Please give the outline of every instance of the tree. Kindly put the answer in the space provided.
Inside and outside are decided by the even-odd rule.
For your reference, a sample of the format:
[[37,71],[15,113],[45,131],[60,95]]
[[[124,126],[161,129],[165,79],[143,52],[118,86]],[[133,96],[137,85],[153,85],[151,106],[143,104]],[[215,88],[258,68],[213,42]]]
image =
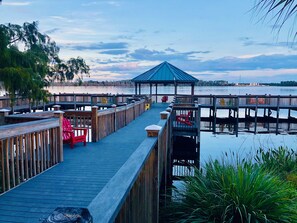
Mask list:
[[90,68],[89,67],[81,57],[76,57],[78,58],[71,58],[67,61],[66,62],[62,61],[60,61],[52,66],[50,71],[49,76],[50,81],[62,81],[60,82],[72,80],[76,77],[79,83],[81,83],[84,75],[88,75],[89,73]]
[[[262,18],[265,19],[268,15],[272,15],[272,20],[274,20],[274,28],[279,28],[279,31],[283,26],[291,17],[295,15],[296,17],[297,8],[297,4],[295,0],[258,0],[258,1],[255,7],[255,10],[259,12],[264,12],[265,16]],[[296,37],[297,33],[293,31],[294,37]]]
[[39,32],[37,22],[32,23],[24,23],[22,26],[13,24],[0,25],[0,81],[9,94],[11,101],[11,108],[14,104],[16,95],[28,98],[30,102],[38,101],[46,98],[47,93],[44,89],[44,87],[49,85],[51,81],[58,80],[62,81],[71,80],[76,76],[77,76],[79,80],[82,80],[84,74],[89,74],[89,68],[83,59],[78,57],[77,60],[73,58],[65,62],[58,57],[59,49],[54,41],[52,41],[48,35]]

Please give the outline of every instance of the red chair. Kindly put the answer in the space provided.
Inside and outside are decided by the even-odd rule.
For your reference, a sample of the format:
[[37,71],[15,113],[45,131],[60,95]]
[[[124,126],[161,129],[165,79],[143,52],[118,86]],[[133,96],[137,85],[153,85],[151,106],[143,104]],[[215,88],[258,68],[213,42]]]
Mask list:
[[161,99],[162,103],[166,103],[168,100],[168,96],[163,96]]
[[190,120],[190,119],[192,115],[192,111],[188,111],[188,112],[189,113],[185,114],[176,115],[176,121],[180,123],[185,124],[189,126],[192,126],[193,125],[191,121]]
[[84,143],[84,146],[86,146],[87,128],[83,128],[73,127],[72,128],[71,123],[68,119],[64,118],[63,119],[63,143],[69,143],[71,148],[73,148],[75,143],[82,142]]

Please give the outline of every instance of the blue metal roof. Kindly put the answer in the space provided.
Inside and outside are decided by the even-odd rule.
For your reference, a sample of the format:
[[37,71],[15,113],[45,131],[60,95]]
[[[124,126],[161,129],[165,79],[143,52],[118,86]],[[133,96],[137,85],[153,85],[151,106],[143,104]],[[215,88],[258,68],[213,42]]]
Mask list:
[[198,82],[198,79],[197,79],[192,76],[181,70],[166,61],[162,63],[151,69],[136,77],[132,79],[133,82],[152,83],[193,83]]

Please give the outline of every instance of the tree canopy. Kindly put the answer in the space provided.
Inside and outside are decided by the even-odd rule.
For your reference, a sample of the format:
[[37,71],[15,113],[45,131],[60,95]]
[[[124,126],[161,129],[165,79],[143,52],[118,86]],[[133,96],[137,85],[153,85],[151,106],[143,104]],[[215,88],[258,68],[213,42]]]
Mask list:
[[89,67],[82,58],[72,58],[67,61],[61,60],[58,55],[59,49],[54,41],[47,35],[39,32],[37,22],[33,22],[31,23],[24,23],[23,25],[9,24],[0,24],[0,81],[10,96],[11,101],[13,106],[16,95],[22,96],[27,98],[31,101],[37,101],[45,98],[46,94],[44,87],[49,85],[53,81],[59,81],[72,80],[76,77],[80,81],[82,80],[84,75],[89,75]]

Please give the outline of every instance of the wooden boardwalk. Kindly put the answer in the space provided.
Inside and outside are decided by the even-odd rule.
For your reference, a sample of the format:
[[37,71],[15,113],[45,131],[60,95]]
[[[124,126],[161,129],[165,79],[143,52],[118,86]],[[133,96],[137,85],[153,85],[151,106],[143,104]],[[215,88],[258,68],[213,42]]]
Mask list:
[[160,119],[159,113],[167,108],[167,104],[154,104],[151,109],[123,128],[95,143],[88,143],[86,147],[77,144],[72,151],[68,146],[64,146],[64,161],[38,176],[0,196],[0,223],[14,223],[27,223],[42,222],[56,207],[87,207],[96,196],[104,187],[137,148],[146,137],[145,127],[152,124],[157,124]]

